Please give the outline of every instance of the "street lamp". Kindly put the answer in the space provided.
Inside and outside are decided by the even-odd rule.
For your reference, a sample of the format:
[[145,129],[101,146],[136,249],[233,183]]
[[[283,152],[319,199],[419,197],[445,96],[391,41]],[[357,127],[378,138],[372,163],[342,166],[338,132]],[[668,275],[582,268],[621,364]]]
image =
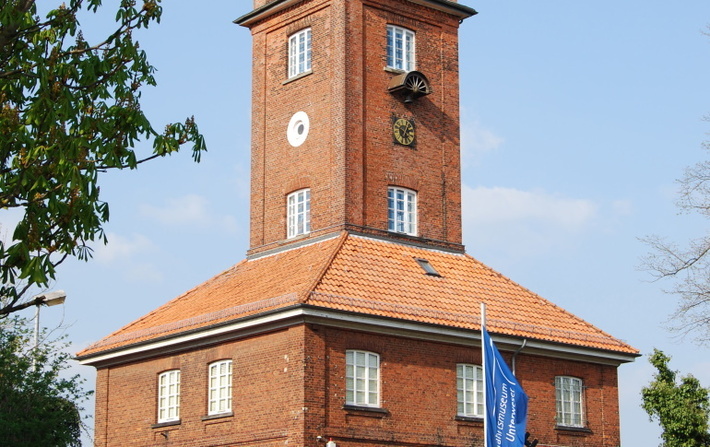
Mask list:
[[[48,306],[53,306],[63,304],[66,298],[66,294],[63,290],[59,290],[39,295],[33,297],[31,302],[36,306],[35,317],[34,340],[34,348],[35,354],[38,347],[40,307],[43,305]],[[33,366],[36,367],[34,356],[33,358]]]

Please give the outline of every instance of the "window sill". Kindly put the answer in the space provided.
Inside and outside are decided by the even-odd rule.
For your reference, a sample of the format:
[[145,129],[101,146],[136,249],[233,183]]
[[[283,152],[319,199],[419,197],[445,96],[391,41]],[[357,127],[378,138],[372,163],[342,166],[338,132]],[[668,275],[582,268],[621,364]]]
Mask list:
[[291,236],[287,236],[286,240],[290,242],[296,240],[308,238],[310,235],[310,231],[308,232],[301,233]]
[[387,231],[392,234],[397,235],[411,237],[418,238],[418,237],[417,233],[408,233],[403,231],[399,231],[393,230],[388,229]]
[[156,429],[173,426],[176,426],[181,424],[181,420],[176,420],[174,421],[162,422],[151,425],[151,429]]
[[285,85],[312,74],[314,72],[311,70],[309,70],[294,76],[282,82],[282,85]]
[[391,73],[398,74],[407,73],[407,71],[403,69],[398,69],[393,67],[385,66],[384,69],[384,71]]
[[555,430],[562,432],[569,435],[578,436],[584,436],[589,435],[593,433],[590,429],[585,427],[580,427],[566,426],[556,425]]
[[230,411],[231,412],[220,413],[218,414],[206,415],[201,418],[202,421],[209,421],[219,419],[221,419],[234,416],[234,413]]
[[389,415],[389,411],[383,408],[377,407],[371,407],[351,405],[345,405],[341,408],[349,413],[355,415],[359,415],[371,417],[381,418],[385,417]]
[[477,425],[481,424],[482,425],[484,421],[483,417],[471,416],[467,416],[457,415],[454,419],[459,422],[470,423],[472,423],[472,425]]

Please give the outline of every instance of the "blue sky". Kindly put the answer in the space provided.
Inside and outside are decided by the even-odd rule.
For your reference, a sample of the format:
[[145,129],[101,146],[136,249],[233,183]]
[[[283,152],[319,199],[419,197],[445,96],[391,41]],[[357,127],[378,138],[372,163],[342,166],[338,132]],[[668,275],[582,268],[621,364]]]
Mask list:
[[[649,282],[649,276],[636,268],[647,249],[638,238],[657,233],[681,242],[705,233],[708,223],[694,216],[679,215],[675,203],[676,182],[684,168],[707,157],[701,146],[710,128],[701,118],[710,112],[710,37],[702,35],[710,21],[710,1],[692,0],[671,3],[650,0],[580,2],[512,0],[465,1],[480,13],[462,24],[460,33],[464,240],[468,253],[526,287],[647,353],[656,347],[673,356],[671,367],[697,376],[705,386],[710,386],[710,349],[677,338],[663,327],[675,307],[675,297],[662,293],[663,284]],[[98,247],[91,263],[72,261],[61,267],[54,289],[64,289],[69,297],[63,307],[42,309],[42,323],[52,327],[62,322],[77,351],[245,258],[248,242],[249,153],[251,80],[250,33],[231,22],[248,11],[252,2],[215,0],[197,6],[192,2],[166,2],[162,24],[137,35],[157,69],[158,87],[144,90],[143,107],[156,126],[194,114],[209,146],[201,164],[193,164],[187,152],[128,171],[109,173],[102,178],[102,195],[110,204],[109,246]],[[658,445],[660,429],[640,409],[640,388],[651,380],[652,371],[645,356],[619,369],[623,446],[628,447]],[[87,37],[98,36],[108,23],[87,17]],[[76,367],[93,385],[94,368]],[[4,216],[6,226],[13,216]]]

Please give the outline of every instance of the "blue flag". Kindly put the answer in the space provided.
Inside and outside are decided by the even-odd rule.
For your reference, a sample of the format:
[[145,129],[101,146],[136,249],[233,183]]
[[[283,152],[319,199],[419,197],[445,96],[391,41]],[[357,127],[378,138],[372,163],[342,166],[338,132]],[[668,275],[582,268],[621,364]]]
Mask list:
[[482,328],[485,362],[485,369],[484,373],[486,394],[486,410],[485,421],[487,433],[485,447],[522,447],[525,443],[527,409],[528,397],[508,367],[486,330]]

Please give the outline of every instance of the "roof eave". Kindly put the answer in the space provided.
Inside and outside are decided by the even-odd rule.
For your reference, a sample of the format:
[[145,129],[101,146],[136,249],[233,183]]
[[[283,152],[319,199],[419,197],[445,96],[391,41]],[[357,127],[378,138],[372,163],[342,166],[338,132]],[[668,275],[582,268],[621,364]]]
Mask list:
[[[234,340],[300,324],[309,323],[423,340],[480,347],[480,332],[467,329],[336,310],[304,304],[300,304],[193,330],[185,331],[167,336],[100,351],[76,357],[81,364],[94,366],[98,368],[198,348],[220,342]],[[527,339],[523,353],[584,361],[615,366],[633,361],[640,354],[612,350]],[[501,350],[517,350],[522,344],[522,337],[491,335]]]
[[[255,23],[289,7],[303,0],[276,0],[255,9],[233,21],[234,23],[241,26],[249,27]],[[467,6],[447,0],[408,0],[413,3],[421,5],[456,16],[462,21],[463,20],[477,14],[477,11]]]

